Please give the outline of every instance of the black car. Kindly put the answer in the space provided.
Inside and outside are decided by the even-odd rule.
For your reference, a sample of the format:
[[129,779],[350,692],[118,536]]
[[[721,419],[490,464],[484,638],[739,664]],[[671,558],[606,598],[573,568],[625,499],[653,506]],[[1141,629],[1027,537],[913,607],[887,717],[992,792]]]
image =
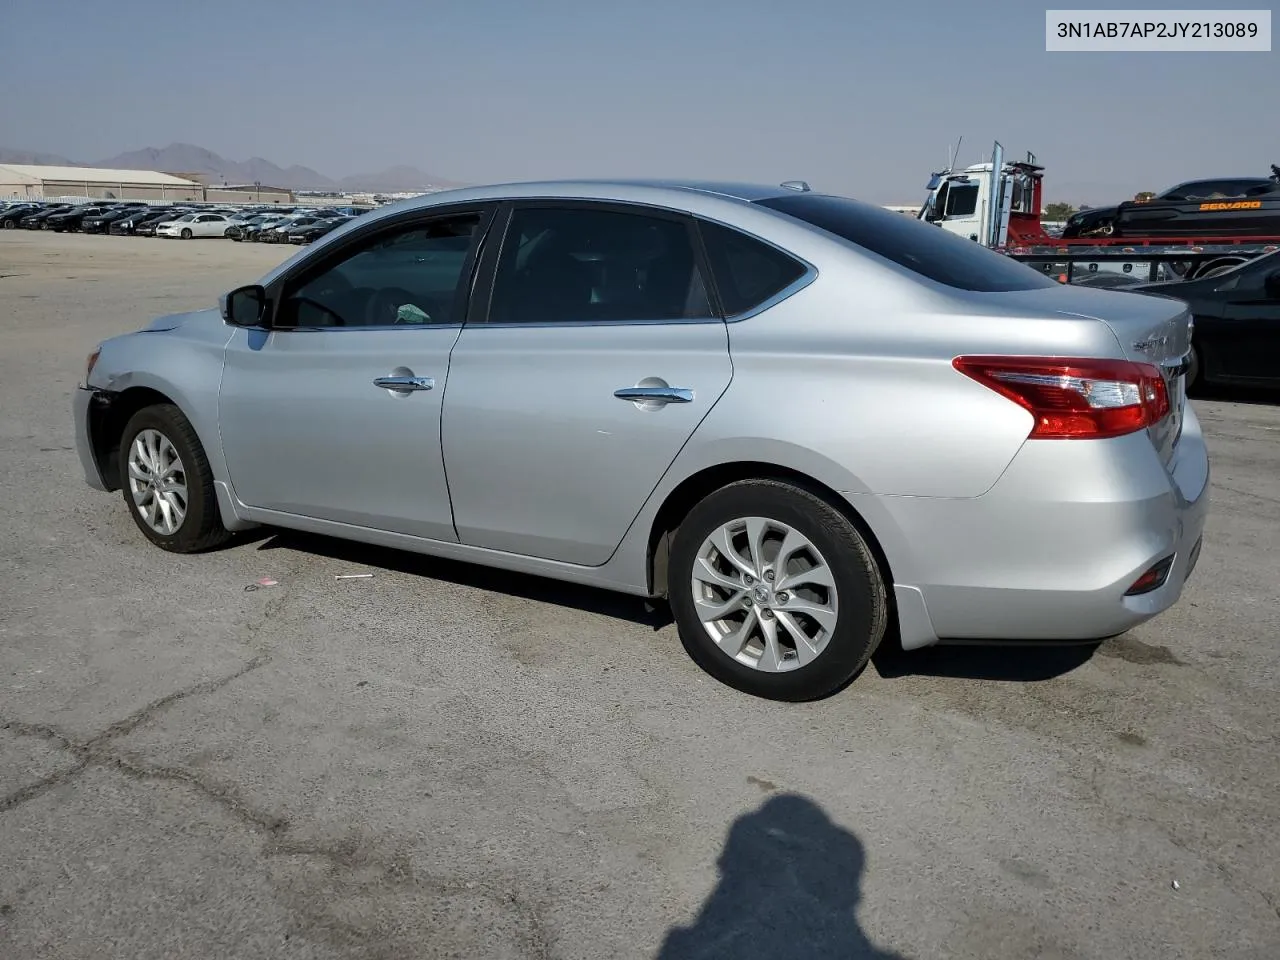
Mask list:
[[156,208],[149,206],[129,211],[125,216],[117,218],[109,223],[108,232],[113,235],[133,235],[141,224],[163,215],[169,212],[169,208]]
[[1280,166],[1272,165],[1272,177],[1232,178],[1190,181],[1168,189],[1149,200],[1124,202],[1114,207],[1092,208],[1075,214],[1069,218],[1062,232],[1062,238],[1143,236],[1147,237],[1280,236]]
[[120,206],[112,208],[95,215],[85,217],[81,222],[80,228],[83,233],[108,233],[111,225],[115,222],[146,212],[147,208],[143,205],[136,206]]
[[305,244],[310,243],[344,224],[352,218],[343,216],[322,219],[312,223],[294,227],[285,232],[285,237],[288,242],[295,244]]
[[40,208],[36,203],[14,203],[0,210],[0,228],[7,229],[16,229],[24,218],[38,212]]
[[1141,284],[1126,288],[1130,292],[1165,295],[1188,303],[1194,318],[1192,367],[1187,376],[1187,385],[1203,383],[1242,386],[1280,386],[1280,250],[1249,261],[1227,272],[1195,280]]
[[48,218],[49,229],[58,232],[67,232],[79,230],[81,224],[86,217],[96,216],[110,209],[106,206],[83,204]]
[[169,210],[158,212],[151,216],[135,222],[133,226],[133,234],[140,236],[155,236],[158,225],[177,219],[191,212],[188,208],[175,208]]
[[22,219],[19,224],[23,229],[40,229],[45,230],[49,229],[48,221],[52,217],[71,210],[72,206],[68,204],[56,204],[37,208]]

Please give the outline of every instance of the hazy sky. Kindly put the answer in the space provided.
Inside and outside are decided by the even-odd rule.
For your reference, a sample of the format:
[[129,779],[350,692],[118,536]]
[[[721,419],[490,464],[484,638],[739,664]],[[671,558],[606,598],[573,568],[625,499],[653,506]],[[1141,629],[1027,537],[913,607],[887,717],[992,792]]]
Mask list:
[[[943,166],[948,146],[963,136],[961,162],[975,162],[999,138],[1009,157],[1033,151],[1048,168],[1046,200],[1100,203],[1201,175],[1264,175],[1280,158],[1280,53],[1051,54],[1044,52],[1044,3],[949,0],[594,0],[222,0],[212,3],[136,0],[0,0],[0,145],[97,161],[131,149],[187,141],[239,161],[258,155],[285,166],[299,162],[334,177],[407,163],[445,178],[468,181],[623,175],[808,181],[815,187],[885,203],[918,203],[930,172]],[[1200,8],[1266,5],[1195,3]]]

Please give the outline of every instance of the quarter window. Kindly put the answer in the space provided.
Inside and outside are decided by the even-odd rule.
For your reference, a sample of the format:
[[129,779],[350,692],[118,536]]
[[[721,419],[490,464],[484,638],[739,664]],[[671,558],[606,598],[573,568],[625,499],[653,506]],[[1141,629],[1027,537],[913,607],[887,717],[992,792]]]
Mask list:
[[279,325],[296,327],[337,326],[345,327],[444,324],[461,322],[466,290],[464,271],[482,217],[476,213],[434,220],[382,234],[304,282],[284,299]]
[[699,224],[708,259],[724,311],[729,316],[735,316],[751,310],[782,291],[801,277],[806,269],[804,265],[776,248],[728,227],[705,221]]
[[526,207],[514,210],[498,264],[489,318],[494,323],[677,321],[711,316],[706,287],[698,268],[687,223],[680,220],[585,206],[572,208]]

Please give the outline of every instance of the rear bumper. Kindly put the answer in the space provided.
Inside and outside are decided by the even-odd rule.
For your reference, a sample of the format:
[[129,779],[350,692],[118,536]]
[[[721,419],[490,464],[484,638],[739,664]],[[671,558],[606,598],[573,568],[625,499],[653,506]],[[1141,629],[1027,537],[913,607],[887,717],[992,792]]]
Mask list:
[[[874,497],[875,504],[862,502],[868,495],[852,497],[882,539],[893,569],[904,646],[908,649],[942,641],[1088,641],[1114,637],[1175,605],[1198,559],[1209,504],[1209,460],[1199,423],[1189,406],[1175,461],[1166,467],[1145,434],[1102,441],[1033,441],[1026,444],[1000,480],[984,496],[968,499]],[[1126,591],[1152,566],[1169,557],[1174,558],[1165,581],[1153,591],[1130,596]]]

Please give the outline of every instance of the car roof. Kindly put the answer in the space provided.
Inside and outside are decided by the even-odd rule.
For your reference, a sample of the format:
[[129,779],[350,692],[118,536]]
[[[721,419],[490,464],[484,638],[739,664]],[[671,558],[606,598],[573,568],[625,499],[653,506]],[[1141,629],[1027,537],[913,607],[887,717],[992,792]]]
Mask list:
[[746,182],[716,181],[689,179],[568,179],[562,180],[518,181],[449,189],[406,199],[381,208],[380,212],[392,209],[405,210],[447,203],[504,199],[528,199],[535,198],[634,201],[638,200],[680,207],[694,194],[749,203],[796,192],[788,187]]
[[756,201],[795,193],[799,188],[800,181],[791,181],[796,187],[750,183],[688,179],[568,179],[564,180],[519,181],[453,188],[403,199],[380,207],[361,218],[362,222],[375,222],[385,218],[451,204],[525,199],[574,200],[645,204],[680,211],[706,214],[709,210],[723,209],[725,205],[741,208],[752,207]]

